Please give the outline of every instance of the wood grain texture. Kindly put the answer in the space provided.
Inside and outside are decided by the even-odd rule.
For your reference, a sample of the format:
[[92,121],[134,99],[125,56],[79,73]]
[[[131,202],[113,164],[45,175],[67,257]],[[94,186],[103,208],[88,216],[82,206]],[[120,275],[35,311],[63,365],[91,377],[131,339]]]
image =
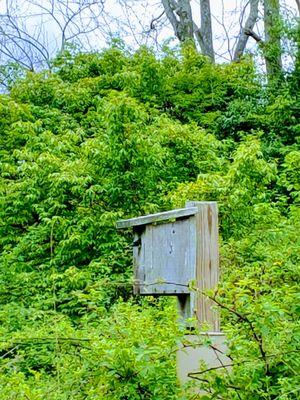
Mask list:
[[[217,286],[219,279],[218,223],[218,211],[216,202],[188,202],[186,209],[173,210],[168,212],[150,215],[118,222],[118,227],[133,227],[134,236],[133,247],[133,257],[135,276],[134,293],[144,295],[174,295],[178,297],[179,310],[182,318],[186,319],[195,315],[201,326],[215,332],[220,332],[219,316],[215,309],[215,303],[204,294],[207,290],[213,289]],[[191,291],[190,286],[191,281],[195,281],[198,292]],[[165,221],[161,224],[155,224],[160,221]]]
[[174,219],[182,218],[191,216],[197,213],[198,209],[194,207],[190,207],[188,208],[178,209],[165,212],[157,213],[130,219],[123,220],[117,221],[116,227],[119,229],[137,226],[150,224],[152,223]]
[[195,312],[198,320],[201,326],[209,325],[209,328],[215,332],[220,332],[220,324],[218,312],[215,309],[215,303],[202,293],[208,290],[213,289],[217,286],[219,279],[219,259],[218,236],[218,210],[216,202],[188,202],[187,207],[198,207],[198,212],[195,216],[196,220],[197,234],[197,246],[196,255],[197,259],[196,264],[196,280],[199,293],[195,301]]
[[189,284],[191,280],[195,279],[196,269],[196,220],[194,216],[187,219],[179,220],[158,225],[146,225],[144,232],[141,237],[141,247],[138,254],[134,255],[137,265],[137,269],[136,278],[140,286],[139,291],[140,294],[149,295],[153,294],[162,295],[174,295],[190,293]]

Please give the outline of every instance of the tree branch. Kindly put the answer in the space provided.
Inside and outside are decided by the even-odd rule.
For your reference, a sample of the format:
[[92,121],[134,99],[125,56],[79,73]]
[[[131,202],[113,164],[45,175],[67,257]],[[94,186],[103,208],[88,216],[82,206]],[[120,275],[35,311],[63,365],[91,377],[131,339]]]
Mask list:
[[174,30],[176,37],[177,35],[177,34],[179,23],[176,17],[174,12],[174,8],[173,8],[168,0],[162,0],[162,2],[166,15],[172,26]]
[[[244,27],[242,28],[241,29],[239,37],[234,53],[233,60],[236,61],[240,60],[240,59],[244,53],[245,49],[246,48],[249,36],[253,37],[258,43],[262,39],[258,37],[253,31],[253,29],[257,21],[258,17],[258,10],[259,0],[250,0],[250,11]],[[243,14],[245,11],[246,5],[244,9]],[[256,40],[259,38],[260,40]]]
[[159,16],[152,19],[150,23],[150,28],[151,30],[155,29],[155,22],[160,20],[160,19],[165,13],[165,11],[163,11]]
[[247,29],[246,31],[245,29],[245,34],[250,37],[251,37],[258,43],[263,42],[262,38],[257,34],[253,31],[249,29],[249,30]]
[[206,296],[215,302],[219,307],[224,309],[235,315],[242,321],[246,323],[249,327],[252,333],[252,335],[256,342],[258,346],[261,356],[265,363],[266,368],[266,372],[268,375],[269,371],[269,366],[266,353],[264,349],[262,336],[257,333],[255,329],[252,321],[246,316],[242,314],[234,309],[227,306],[218,301],[215,296]]

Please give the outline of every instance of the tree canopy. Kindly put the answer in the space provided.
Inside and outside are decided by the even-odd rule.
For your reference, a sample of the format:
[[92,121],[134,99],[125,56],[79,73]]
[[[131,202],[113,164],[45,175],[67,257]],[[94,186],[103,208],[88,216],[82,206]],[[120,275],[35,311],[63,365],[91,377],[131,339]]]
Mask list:
[[229,374],[222,369],[201,374],[195,384],[207,391],[206,399],[297,399],[299,395],[299,320],[299,203],[300,199],[299,98],[299,65],[275,83],[266,84],[250,57],[233,64],[215,65],[188,44],[179,52],[167,49],[158,57],[153,51],[143,47],[132,53],[114,46],[101,52],[76,54],[66,50],[55,59],[51,71],[32,72],[13,83],[10,93],[0,96],[0,255],[1,350],[0,396],[4,399],[110,399],[115,400],[156,399],[192,399],[187,389],[181,389],[176,381],[175,348],[184,331],[177,323],[176,308],[172,299],[138,298],[132,295],[131,237],[129,233],[116,231],[114,222],[123,217],[131,217],[184,205],[185,200],[217,200],[220,208],[221,257],[222,279],[217,291],[210,294],[219,308],[233,366]]

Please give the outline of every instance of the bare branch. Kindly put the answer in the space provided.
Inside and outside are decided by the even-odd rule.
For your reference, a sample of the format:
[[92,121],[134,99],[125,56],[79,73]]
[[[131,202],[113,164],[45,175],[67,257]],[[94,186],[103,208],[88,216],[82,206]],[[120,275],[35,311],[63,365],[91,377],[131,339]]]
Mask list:
[[[232,58],[230,40],[229,33],[225,23],[224,16],[224,1],[222,0],[222,18],[221,22],[215,15],[212,15],[213,19],[221,26],[223,30],[225,35],[224,44],[226,40],[227,46],[227,52],[230,58],[226,57],[227,61],[232,61]],[[215,55],[219,55],[215,52],[214,51]]]
[[152,19],[150,23],[150,28],[151,30],[155,29],[155,22],[160,20],[161,18],[165,13],[165,11],[163,11],[159,16]]
[[253,31],[249,29],[250,30],[245,30],[245,34],[248,36],[253,38],[257,43],[262,42],[262,38]]
[[[58,52],[64,50],[66,42],[83,39],[100,27],[100,18],[104,5],[104,0],[43,0],[42,2],[38,0],[5,0],[5,8],[4,12],[0,17],[3,22],[0,29],[0,55],[3,55],[3,62],[15,61],[27,69],[41,68],[45,66],[50,67],[50,58]],[[54,33],[52,33],[52,41],[58,44],[55,46],[48,42],[47,30],[44,26],[51,23],[53,32],[53,23],[55,23]]]

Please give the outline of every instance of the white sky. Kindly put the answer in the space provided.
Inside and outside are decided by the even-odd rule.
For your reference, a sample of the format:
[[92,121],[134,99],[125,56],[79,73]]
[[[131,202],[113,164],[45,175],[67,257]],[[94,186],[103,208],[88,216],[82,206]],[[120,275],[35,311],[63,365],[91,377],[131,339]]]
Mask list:
[[[152,20],[160,15],[163,9],[159,0],[106,0],[104,9],[97,20],[101,22],[98,29],[82,37],[86,47],[95,50],[105,47],[109,36],[119,36],[128,45],[135,48],[143,44],[155,46],[174,35],[171,27],[165,26],[166,20],[165,15],[156,23],[157,29],[150,31],[150,24]],[[211,0],[212,17],[215,51],[219,62],[230,60],[230,52],[235,42],[241,26],[239,20],[241,9],[247,4],[247,0]],[[48,7],[52,0],[7,0],[14,1],[18,9],[15,14],[23,15],[23,21],[30,33],[34,34],[39,31],[53,56],[55,51],[60,45],[60,31],[58,23],[62,22],[64,18],[64,10],[54,12],[57,22],[50,16],[45,14],[41,15],[40,6]],[[281,0],[282,7],[286,15],[296,15],[296,0]],[[195,22],[200,21],[200,13],[199,0],[191,0]],[[79,24],[87,24],[88,29],[93,26],[87,11],[81,20],[74,20]],[[262,23],[258,23],[255,29],[258,34],[262,35]],[[6,0],[0,0],[0,14],[5,8]],[[250,37],[248,48],[255,47],[254,41]],[[59,1],[55,0],[55,5],[59,7]],[[247,18],[247,9],[244,17]],[[144,34],[148,30],[148,35]],[[79,0],[82,2],[87,0]],[[35,7],[32,3],[36,3]]]

